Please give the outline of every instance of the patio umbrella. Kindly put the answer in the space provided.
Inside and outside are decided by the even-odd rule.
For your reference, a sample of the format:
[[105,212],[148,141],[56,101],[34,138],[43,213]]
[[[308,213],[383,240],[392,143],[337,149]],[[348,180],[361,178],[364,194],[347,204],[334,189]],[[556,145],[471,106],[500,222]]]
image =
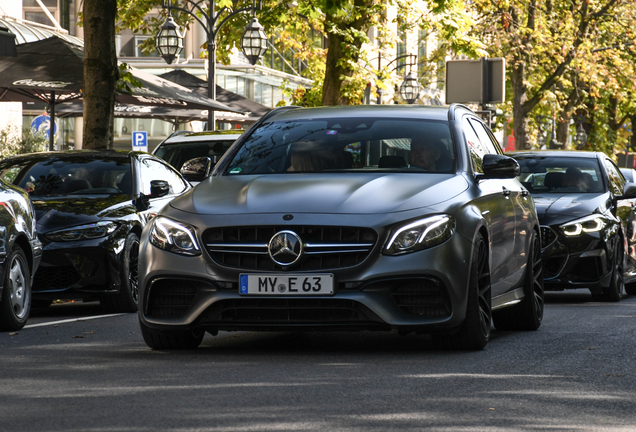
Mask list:
[[[81,99],[81,91],[83,84],[83,47],[73,44],[58,37],[54,36],[44,40],[21,44],[17,47],[18,57],[0,57],[0,101],[41,101],[50,105],[51,125],[55,120],[55,108],[58,103]],[[119,90],[115,99],[122,103],[134,103],[138,105],[164,106],[182,109],[212,109],[220,111],[240,112],[221,103],[214,101],[177,84],[134,68],[131,69],[132,75],[141,85],[129,91]],[[54,150],[54,134],[50,133],[50,149]]]

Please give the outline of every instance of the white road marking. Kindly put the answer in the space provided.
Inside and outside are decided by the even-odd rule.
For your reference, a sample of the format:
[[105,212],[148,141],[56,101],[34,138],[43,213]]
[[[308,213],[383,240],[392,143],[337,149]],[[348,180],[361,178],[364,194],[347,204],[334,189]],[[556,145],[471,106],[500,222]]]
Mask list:
[[113,317],[115,316],[128,315],[124,313],[119,313],[117,314],[113,314],[94,316],[87,317],[83,317],[72,319],[57,321],[28,325],[24,326],[24,329],[46,326],[75,322],[88,320],[95,319]]

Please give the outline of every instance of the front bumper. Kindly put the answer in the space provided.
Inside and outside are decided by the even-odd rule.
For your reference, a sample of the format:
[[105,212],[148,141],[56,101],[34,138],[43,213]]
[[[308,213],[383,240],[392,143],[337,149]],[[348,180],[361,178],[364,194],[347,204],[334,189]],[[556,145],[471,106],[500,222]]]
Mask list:
[[[204,250],[200,256],[188,257],[164,251],[151,245],[148,240],[148,227],[142,234],[139,259],[140,319],[145,326],[164,332],[201,328],[209,331],[228,330],[270,331],[275,330],[352,330],[367,329],[386,330],[397,328],[426,332],[448,332],[459,326],[465,319],[470,258],[472,251],[472,242],[457,234],[444,243],[433,248],[401,256],[388,256],[380,254],[387,234],[381,235],[368,257],[357,266],[328,271],[322,270],[316,273],[333,273],[335,294],[322,296],[282,295],[239,295],[239,274],[256,272],[221,266]],[[288,272],[307,275],[312,272]]]
[[541,226],[543,242],[542,257],[544,265],[544,284],[546,290],[558,290],[587,288],[592,289],[600,289],[609,285],[612,271],[613,252],[617,236],[612,235],[613,230],[584,234],[573,237],[567,237],[561,233],[557,227]]
[[110,294],[119,292],[120,286],[120,255],[123,249],[125,240],[115,236],[106,238],[68,242],[51,242],[45,243],[40,264],[35,274],[32,293],[34,298],[51,300],[59,298],[90,299],[100,294]]

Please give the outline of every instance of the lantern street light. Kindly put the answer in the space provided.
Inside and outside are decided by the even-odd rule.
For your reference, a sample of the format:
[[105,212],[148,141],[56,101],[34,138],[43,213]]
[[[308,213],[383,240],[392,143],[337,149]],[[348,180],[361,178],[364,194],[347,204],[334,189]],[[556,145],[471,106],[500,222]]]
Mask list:
[[414,76],[412,72],[410,72],[406,77],[402,83],[400,87],[399,92],[402,98],[406,100],[408,104],[412,104],[418,99],[421,89],[416,77]]
[[[263,28],[259,23],[255,15],[256,11],[262,9],[262,0],[252,0],[252,6],[235,10],[229,13],[227,7],[223,7],[215,14],[215,0],[183,0],[184,7],[172,5],[172,0],[162,0],[162,7],[168,11],[168,17],[160,29],[156,43],[157,49],[166,62],[170,64],[178,58],[183,48],[183,34],[171,15],[172,10],[178,10],[189,15],[201,24],[207,36],[208,62],[208,98],[216,101],[216,85],[215,81],[216,69],[216,37],[221,27],[232,17],[242,12],[252,12],[253,18],[246,28],[241,39],[241,48],[251,65],[255,65],[267,50],[268,40]],[[208,109],[208,121],[207,130],[215,130],[215,113],[212,109]],[[204,5],[209,5],[208,11],[204,10]],[[219,22],[223,14],[223,19]]]
[[576,125],[576,132],[573,138],[574,143],[576,144],[576,148],[579,150],[583,149],[587,142],[588,136],[584,129],[583,124],[585,121],[585,117],[586,116],[582,115],[575,116]]
[[[417,64],[417,56],[413,54],[406,54],[396,57],[384,67],[388,68],[397,62],[397,65],[390,70],[391,73],[398,69],[409,67],[409,72],[404,79],[398,90],[396,85],[396,90],[404,100],[406,100],[409,105],[415,103],[419,97],[421,90],[417,77],[411,70],[412,67]],[[378,79],[380,78],[382,66],[381,67],[382,57],[381,54],[377,57],[378,65],[376,72]],[[382,90],[378,86],[377,90],[378,96],[376,104],[382,104]]]

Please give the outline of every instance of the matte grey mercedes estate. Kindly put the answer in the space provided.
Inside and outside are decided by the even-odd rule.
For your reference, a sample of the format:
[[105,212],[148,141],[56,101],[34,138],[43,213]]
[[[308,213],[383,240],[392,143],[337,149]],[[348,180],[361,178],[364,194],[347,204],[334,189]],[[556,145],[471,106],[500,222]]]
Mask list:
[[492,321],[498,330],[535,330],[543,318],[543,286],[539,226],[532,198],[517,179],[519,164],[503,154],[491,131],[474,112],[459,104],[447,107],[407,106],[355,106],[312,108],[284,107],[270,112],[238,139],[216,166],[211,176],[164,208],[142,233],[139,262],[139,319],[144,340],[152,349],[197,348],[206,331],[213,335],[221,331],[354,330],[392,330],[431,334],[449,349],[482,349],[488,343]]

